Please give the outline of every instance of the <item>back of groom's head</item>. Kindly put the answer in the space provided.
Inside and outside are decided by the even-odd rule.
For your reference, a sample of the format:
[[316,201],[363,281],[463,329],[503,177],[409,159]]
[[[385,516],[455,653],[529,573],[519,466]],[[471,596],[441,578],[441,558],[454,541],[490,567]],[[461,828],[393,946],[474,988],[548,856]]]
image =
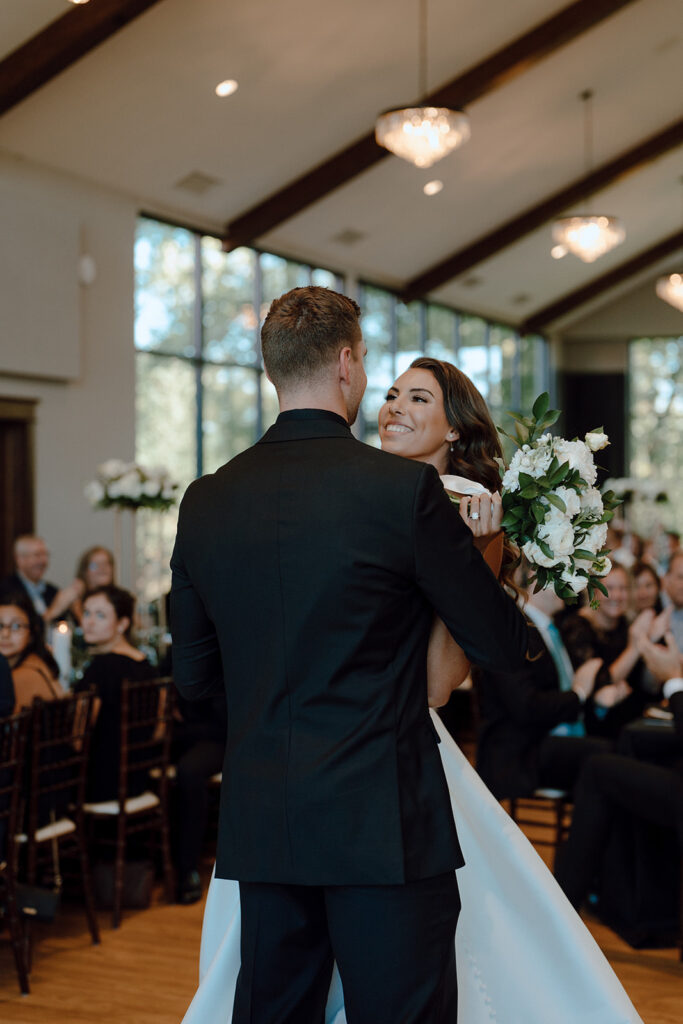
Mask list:
[[321,286],[308,286],[293,289],[274,300],[263,325],[261,335],[263,359],[268,376],[279,391],[297,383],[323,376],[327,368],[333,366],[342,348],[360,341],[361,335],[359,320],[362,311],[356,302],[341,294]]

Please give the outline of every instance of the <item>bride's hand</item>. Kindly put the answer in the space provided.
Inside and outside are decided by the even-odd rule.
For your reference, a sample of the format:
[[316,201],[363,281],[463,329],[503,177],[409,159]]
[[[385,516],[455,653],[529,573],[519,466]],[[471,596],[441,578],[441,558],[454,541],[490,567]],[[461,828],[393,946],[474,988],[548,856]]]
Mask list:
[[472,532],[475,545],[481,550],[485,548],[500,531],[503,515],[502,499],[499,493],[483,493],[481,494],[463,496],[460,501],[459,510],[461,517]]

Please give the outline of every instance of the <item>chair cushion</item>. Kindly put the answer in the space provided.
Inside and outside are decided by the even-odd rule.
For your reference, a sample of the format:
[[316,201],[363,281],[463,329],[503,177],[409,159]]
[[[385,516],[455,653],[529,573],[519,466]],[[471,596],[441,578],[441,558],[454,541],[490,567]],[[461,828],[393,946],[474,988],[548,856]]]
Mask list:
[[[160,802],[158,797],[150,791],[146,791],[138,796],[126,799],[124,807],[125,813],[130,815],[143,812],[158,806]],[[119,801],[114,800],[95,803],[88,803],[84,804],[84,810],[88,813],[96,815],[108,815],[115,816],[120,813],[120,806]]]
[[[40,843],[72,833],[76,830],[76,825],[71,819],[63,818],[37,829],[35,835],[35,842]],[[26,842],[28,838],[26,834],[23,833],[16,836],[16,841],[22,843]]]

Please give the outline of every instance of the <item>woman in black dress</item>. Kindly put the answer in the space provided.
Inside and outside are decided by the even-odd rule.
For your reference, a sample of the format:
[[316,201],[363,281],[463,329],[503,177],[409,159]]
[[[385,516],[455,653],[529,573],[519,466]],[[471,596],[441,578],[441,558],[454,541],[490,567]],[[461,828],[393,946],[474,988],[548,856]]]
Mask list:
[[[616,738],[624,725],[641,716],[646,704],[653,699],[641,686],[643,664],[641,660],[640,645],[643,638],[656,639],[657,625],[653,609],[643,610],[630,625],[627,617],[630,595],[630,581],[628,571],[621,565],[615,564],[603,581],[608,591],[608,597],[601,597],[599,608],[585,607],[565,615],[558,622],[563,641],[575,669],[592,658],[600,658],[604,662],[597,675],[593,697],[587,701],[584,711],[586,730],[590,734]],[[597,703],[594,695],[601,692]]]
[[130,642],[130,632],[134,611],[134,596],[128,592],[113,585],[98,587],[86,595],[83,605],[83,624],[84,638],[93,655],[78,689],[94,689],[96,696],[96,716],[90,748],[87,795],[90,802],[117,799],[120,750],[121,689],[123,680],[138,681],[154,677],[155,669],[141,652]]

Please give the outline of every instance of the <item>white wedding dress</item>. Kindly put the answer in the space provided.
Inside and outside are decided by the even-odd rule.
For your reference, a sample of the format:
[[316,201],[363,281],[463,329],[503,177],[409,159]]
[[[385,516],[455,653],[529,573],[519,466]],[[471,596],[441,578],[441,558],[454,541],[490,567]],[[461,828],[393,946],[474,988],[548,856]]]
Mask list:
[[[601,951],[529,842],[486,788],[435,714],[431,713],[441,740],[439,748],[450,792],[453,810],[466,865],[457,872],[462,905],[456,936],[460,1024],[643,1024]],[[212,878],[206,904],[200,954],[200,984],[182,1024],[229,1024],[240,961],[240,910],[238,882]],[[345,1024],[342,986],[335,966],[324,1024]]]

